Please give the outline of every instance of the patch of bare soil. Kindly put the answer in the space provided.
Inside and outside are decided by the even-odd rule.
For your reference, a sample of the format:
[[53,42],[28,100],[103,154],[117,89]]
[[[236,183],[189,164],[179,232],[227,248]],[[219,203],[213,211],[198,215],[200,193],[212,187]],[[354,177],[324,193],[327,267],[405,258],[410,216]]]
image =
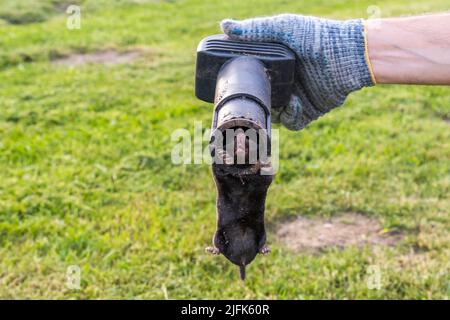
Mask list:
[[335,216],[330,219],[317,218],[311,219],[300,217],[292,221],[286,222],[280,225],[276,233],[277,237],[282,244],[295,251],[316,251],[327,248],[334,247],[358,246],[367,245],[393,245],[402,238],[400,234],[396,233],[383,232],[383,229],[378,220],[360,214],[352,213]]
[[136,59],[141,53],[137,51],[119,52],[114,50],[106,50],[92,53],[80,54],[74,54],[54,60],[53,63],[58,65],[73,66],[77,66],[87,64],[106,64],[108,65],[129,63]]

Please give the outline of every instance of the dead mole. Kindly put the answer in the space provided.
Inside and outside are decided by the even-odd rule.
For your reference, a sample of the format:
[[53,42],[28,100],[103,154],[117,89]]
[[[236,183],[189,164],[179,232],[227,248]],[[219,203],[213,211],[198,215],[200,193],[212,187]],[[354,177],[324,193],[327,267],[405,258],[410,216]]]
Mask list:
[[[206,248],[207,252],[214,254],[222,254],[230,261],[239,267],[241,280],[244,280],[246,275],[246,265],[252,262],[258,253],[265,254],[270,253],[266,243],[266,235],[264,219],[265,202],[268,188],[273,180],[273,175],[264,175],[260,173],[261,168],[259,163],[254,165],[238,164],[231,165],[225,164],[212,164],[212,170],[217,189],[217,228],[213,238],[213,247]],[[239,156],[239,149],[242,149],[242,139],[238,135],[235,141],[237,145],[235,150]]]

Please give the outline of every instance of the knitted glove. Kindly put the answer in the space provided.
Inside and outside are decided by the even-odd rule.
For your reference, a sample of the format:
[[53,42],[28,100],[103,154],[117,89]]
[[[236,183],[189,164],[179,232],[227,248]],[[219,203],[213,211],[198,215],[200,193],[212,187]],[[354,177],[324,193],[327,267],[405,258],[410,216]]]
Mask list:
[[334,108],[343,104],[348,94],[363,87],[375,85],[375,81],[366,52],[366,45],[363,20],[356,20],[338,21],[306,16],[289,14],[274,16],[275,17],[250,19],[241,21],[223,20],[221,24],[222,29],[231,39],[247,41],[280,42],[291,48],[297,54],[296,73],[294,92],[289,105],[280,109],[272,109],[272,115],[273,122],[280,122],[290,130],[300,130],[311,122]]

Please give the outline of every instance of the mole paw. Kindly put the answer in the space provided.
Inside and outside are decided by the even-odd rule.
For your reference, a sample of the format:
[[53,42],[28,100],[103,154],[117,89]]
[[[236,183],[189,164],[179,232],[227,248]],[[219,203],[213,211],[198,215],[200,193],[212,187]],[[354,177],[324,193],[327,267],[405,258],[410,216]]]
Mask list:
[[270,248],[268,246],[264,245],[260,250],[260,253],[264,255],[268,255],[266,254],[270,253]]
[[215,247],[209,246],[211,247],[206,247],[205,250],[206,252],[211,254],[216,255],[220,254],[219,249]]

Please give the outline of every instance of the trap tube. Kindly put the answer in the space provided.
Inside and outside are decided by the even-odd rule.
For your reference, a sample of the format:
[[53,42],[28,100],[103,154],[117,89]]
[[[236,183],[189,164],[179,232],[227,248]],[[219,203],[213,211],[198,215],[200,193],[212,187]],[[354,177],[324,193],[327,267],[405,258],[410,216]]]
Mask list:
[[[256,146],[256,152],[260,162],[265,163],[269,161],[270,153],[270,127],[271,89],[270,80],[263,63],[257,58],[246,56],[242,56],[230,60],[226,62],[218,73],[215,96],[215,106],[213,116],[211,143],[211,153],[214,158],[220,162],[219,158],[224,156],[224,140],[228,133],[227,129],[237,130],[242,129],[248,140],[247,144],[251,146]],[[247,163],[254,166],[257,163]],[[225,141],[228,146],[230,141]],[[254,157],[247,155],[249,159]]]

